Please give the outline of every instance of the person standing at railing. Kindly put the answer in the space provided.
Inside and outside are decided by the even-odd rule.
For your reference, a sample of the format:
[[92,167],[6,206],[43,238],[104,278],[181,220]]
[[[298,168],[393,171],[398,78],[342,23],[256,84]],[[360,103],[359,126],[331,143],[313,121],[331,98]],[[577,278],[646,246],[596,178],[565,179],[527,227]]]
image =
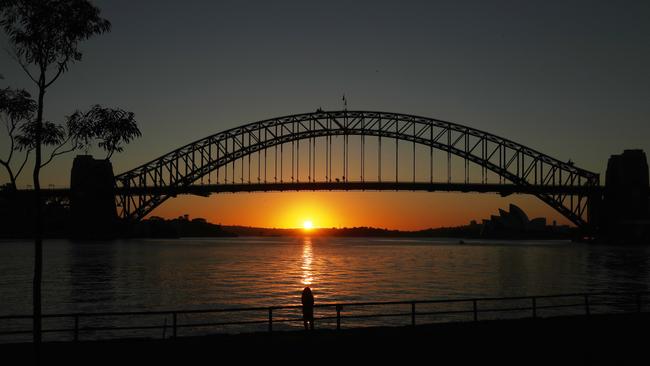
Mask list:
[[[303,318],[305,330],[314,330],[314,315],[313,311],[314,307],[314,297],[310,288],[306,286],[302,292],[302,298],[301,298],[303,314]],[[307,326],[309,322],[309,327]]]

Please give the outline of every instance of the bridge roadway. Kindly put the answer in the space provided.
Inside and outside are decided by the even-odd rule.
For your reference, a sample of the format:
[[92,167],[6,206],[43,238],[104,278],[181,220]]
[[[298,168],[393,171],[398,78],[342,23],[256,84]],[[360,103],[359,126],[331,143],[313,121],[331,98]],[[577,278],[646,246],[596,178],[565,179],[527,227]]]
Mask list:
[[[173,196],[187,194],[205,196],[215,193],[260,192],[287,191],[404,191],[496,193],[504,196],[512,194],[563,194],[600,195],[604,191],[604,186],[563,186],[502,184],[468,183],[404,182],[365,182],[357,181],[335,182],[298,182],[244,183],[199,184],[177,187],[172,186],[158,187],[116,187],[115,194],[120,195],[164,194]],[[70,188],[55,188],[42,190],[45,197],[66,197],[70,195]],[[24,194],[28,194],[34,190],[19,190]]]

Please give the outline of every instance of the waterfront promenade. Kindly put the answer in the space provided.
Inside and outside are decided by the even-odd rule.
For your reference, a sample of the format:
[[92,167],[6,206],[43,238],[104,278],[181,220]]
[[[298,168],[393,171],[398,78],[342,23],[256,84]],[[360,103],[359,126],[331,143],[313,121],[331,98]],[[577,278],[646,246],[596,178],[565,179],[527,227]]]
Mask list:
[[[382,327],[334,330],[261,332],[235,335],[221,335],[164,339],[138,339],[103,341],[59,342],[44,343],[43,356],[46,364],[77,365],[117,365],[122,364],[177,365],[214,364],[247,362],[262,359],[267,362],[298,363],[334,362],[339,363],[379,361],[397,361],[401,364],[431,364],[450,365],[473,364],[562,365],[623,365],[646,364],[650,356],[647,349],[647,335],[650,318],[649,312],[611,315],[587,315],[547,318],[450,323],[397,327]],[[12,364],[26,364],[32,353],[32,345],[28,343],[0,345],[0,351],[5,360],[16,360]]]

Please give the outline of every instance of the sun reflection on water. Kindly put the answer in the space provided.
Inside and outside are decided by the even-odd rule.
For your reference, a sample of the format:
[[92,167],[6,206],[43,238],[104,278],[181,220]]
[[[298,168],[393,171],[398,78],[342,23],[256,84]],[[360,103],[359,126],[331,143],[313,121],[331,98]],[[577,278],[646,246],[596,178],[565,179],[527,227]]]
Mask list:
[[312,285],[313,281],[312,263],[313,259],[312,244],[312,239],[307,237],[303,239],[302,264],[301,268],[302,272],[302,284],[306,286]]

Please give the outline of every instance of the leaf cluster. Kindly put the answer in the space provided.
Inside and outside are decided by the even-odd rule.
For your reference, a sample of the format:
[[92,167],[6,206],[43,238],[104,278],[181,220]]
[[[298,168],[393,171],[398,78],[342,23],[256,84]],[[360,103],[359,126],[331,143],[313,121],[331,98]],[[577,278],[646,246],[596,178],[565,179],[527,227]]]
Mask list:
[[141,132],[138,127],[135,118],[134,113],[117,108],[105,108],[100,105],[95,105],[85,112],[77,111],[68,118],[68,129],[72,135],[72,138],[79,147],[87,149],[96,141],[99,148],[107,152],[106,160],[108,159],[116,152],[123,152],[124,145],[141,136]]
[[12,89],[8,87],[0,90],[0,113],[10,120],[13,124],[17,124],[20,120],[31,120],[37,107],[36,102],[31,97],[30,93],[22,89]]
[[[48,87],[63,73],[68,69],[69,64],[82,60],[82,54],[78,49],[78,44],[94,35],[110,31],[111,25],[109,21],[99,16],[100,10],[86,0],[0,0],[0,26],[3,28],[14,48],[14,56],[32,80],[44,88]],[[46,80],[44,75],[49,65],[57,65],[57,72],[50,80]],[[26,65],[36,65],[39,69],[38,77],[28,69]]]

